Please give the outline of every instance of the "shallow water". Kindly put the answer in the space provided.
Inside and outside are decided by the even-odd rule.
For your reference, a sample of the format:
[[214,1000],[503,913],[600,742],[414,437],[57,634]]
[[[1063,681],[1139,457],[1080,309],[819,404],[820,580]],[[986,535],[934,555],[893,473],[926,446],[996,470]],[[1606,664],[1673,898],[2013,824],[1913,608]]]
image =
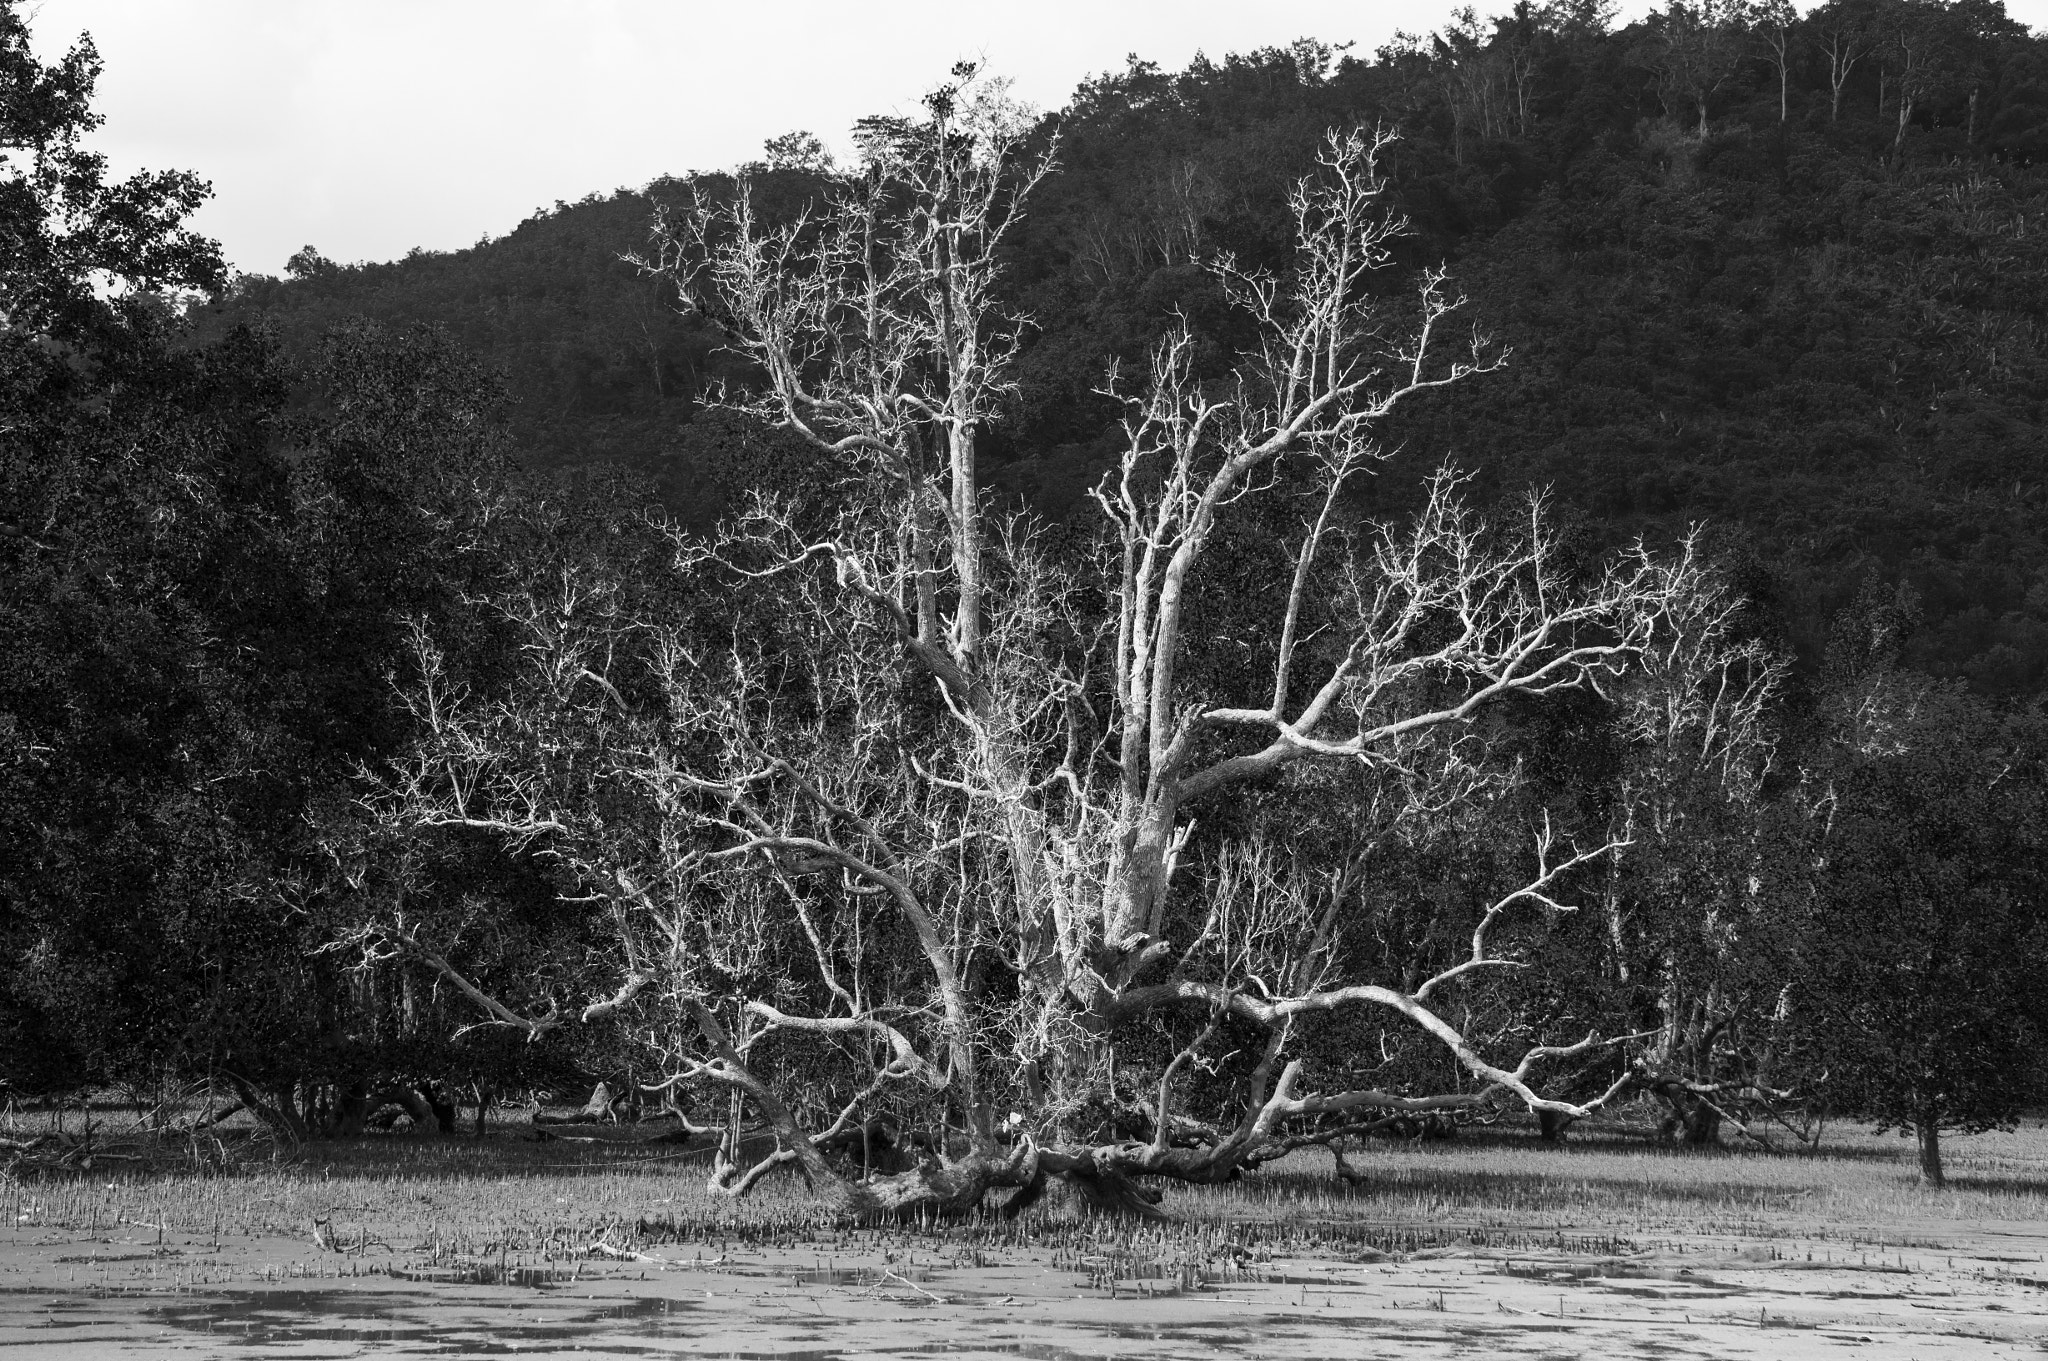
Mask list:
[[300,1240],[162,1244],[42,1231],[0,1235],[0,1360],[83,1361],[132,1357],[677,1357],[788,1361],[947,1356],[1092,1361],[1098,1358],[1348,1360],[1362,1356],[1645,1359],[1753,1357],[1781,1361],[1846,1354],[1932,1358],[2039,1355],[2048,1341],[2048,1294],[2004,1227],[1997,1246],[1948,1240],[1921,1253],[1890,1253],[1883,1264],[1807,1260],[1790,1245],[1699,1244],[1676,1254],[1499,1256],[1479,1248],[1361,1261],[1293,1259],[1263,1264],[1255,1279],[1213,1274],[1200,1282],[1135,1264],[1140,1280],[1055,1264],[1044,1254],[1013,1253],[970,1265],[840,1255],[826,1268],[815,1251],[735,1251],[712,1262],[535,1261],[491,1272],[435,1253],[369,1263],[311,1255]]
[[579,1346],[598,1355],[658,1355],[675,1348],[661,1344],[689,1336],[686,1332],[670,1332],[687,1320],[687,1305],[668,1300],[640,1299],[564,1308],[511,1309],[472,1328],[454,1327],[447,1301],[433,1294],[350,1294],[337,1291],[296,1290],[226,1294],[148,1307],[141,1312],[152,1323],[214,1343],[271,1352],[313,1343],[342,1343],[375,1348],[388,1355],[472,1355],[525,1352]]

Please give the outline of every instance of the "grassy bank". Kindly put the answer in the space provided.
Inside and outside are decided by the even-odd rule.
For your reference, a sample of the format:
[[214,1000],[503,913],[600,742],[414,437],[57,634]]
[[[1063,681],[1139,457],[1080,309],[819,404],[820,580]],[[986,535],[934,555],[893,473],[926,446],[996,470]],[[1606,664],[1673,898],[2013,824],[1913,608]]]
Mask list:
[[[1938,1237],[1943,1226],[2048,1219],[2048,1123],[2036,1120],[2016,1131],[1951,1141],[1952,1186],[1938,1193],[1919,1186],[1908,1141],[1843,1129],[1813,1153],[1673,1150],[1613,1128],[1582,1134],[1560,1148],[1515,1131],[1483,1130],[1433,1144],[1377,1143],[1349,1155],[1367,1181],[1348,1187],[1320,1151],[1301,1152],[1242,1181],[1223,1187],[1168,1187],[1165,1206],[1205,1238],[1284,1242],[1298,1249],[1409,1251],[1456,1245],[1502,1249],[1557,1243],[1583,1251],[1616,1251],[1703,1238],[1901,1243]],[[98,1164],[89,1171],[0,1181],[0,1211],[16,1230],[154,1231],[183,1242],[309,1235],[314,1219],[324,1219],[371,1250],[439,1245],[455,1256],[585,1245],[597,1239],[716,1248],[722,1241],[793,1242],[830,1234],[800,1180],[776,1176],[738,1203],[706,1191],[707,1150],[629,1142],[532,1141],[529,1129],[512,1125],[485,1139],[385,1135],[312,1144],[292,1152],[248,1146],[226,1163]],[[1054,1205],[1008,1227],[991,1223],[955,1232],[1014,1242],[1073,1222],[1073,1210]]]

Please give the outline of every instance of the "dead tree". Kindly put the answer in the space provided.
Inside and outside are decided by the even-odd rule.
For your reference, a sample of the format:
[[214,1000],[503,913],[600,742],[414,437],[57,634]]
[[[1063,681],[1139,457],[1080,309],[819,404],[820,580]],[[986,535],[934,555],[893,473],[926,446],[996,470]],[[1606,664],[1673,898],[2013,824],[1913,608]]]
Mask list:
[[[1516,1105],[1578,1118],[1597,1106],[1542,1096],[1546,1066],[1615,1042],[1609,1035],[1494,1054],[1453,1020],[1462,991],[1525,961],[1502,941],[1523,914],[1567,911],[1565,885],[1614,850],[1539,831],[1527,882],[1472,910],[1465,948],[1401,981],[1357,978],[1347,942],[1360,872],[1308,873],[1258,837],[1222,849],[1196,899],[1185,864],[1196,812],[1234,790],[1321,768],[1365,771],[1386,820],[1432,816],[1487,780],[1472,720],[1505,699],[1604,684],[1659,634],[1697,569],[1635,552],[1594,573],[1566,572],[1539,503],[1496,525],[1462,506],[1455,476],[1437,476],[1411,520],[1378,528],[1351,523],[1343,491],[1384,457],[1371,432],[1397,406],[1500,364],[1481,337],[1445,338],[1460,299],[1430,270],[1407,308],[1387,307],[1369,291],[1403,225],[1382,209],[1384,132],[1338,131],[1292,198],[1298,260],[1286,277],[1212,264],[1262,337],[1223,380],[1197,376],[1190,329],[1166,336],[1128,402],[1124,457],[1096,492],[1108,550],[1091,562],[1053,560],[1022,523],[995,518],[979,487],[977,436],[999,413],[1024,324],[997,301],[998,248],[1049,158],[1027,152],[1019,113],[964,69],[918,120],[877,128],[866,171],[814,219],[770,228],[740,199],[668,224],[656,259],[761,372],[750,406],[844,461],[846,504],[825,534],[764,498],[709,544],[676,537],[680,579],[716,583],[716,601],[687,623],[629,623],[617,612],[513,597],[504,608],[527,636],[525,699],[487,702],[427,683],[414,707],[430,737],[392,771],[379,807],[389,823],[464,825],[545,848],[616,921],[615,991],[531,1016],[506,1007],[416,933],[405,944],[498,1024],[529,1029],[627,1017],[675,1081],[725,1089],[734,1109],[713,1187],[737,1195],[786,1166],[852,1214],[966,1210],[1006,1186],[1020,1208],[1056,1173],[1105,1206],[1156,1214],[1138,1175],[1222,1181],[1285,1151],[1394,1114]],[[1256,695],[1201,694],[1186,680],[1190,612],[1221,524],[1247,501],[1288,495],[1306,508],[1265,642],[1269,676]],[[1365,1008],[1439,1043],[1464,1075],[1453,1091],[1311,1090],[1297,1043],[1311,1026]],[[1159,1080],[1152,1140],[1101,1139],[1083,1117],[1130,1026],[1167,1015],[1193,1018],[1194,1036]],[[1228,1121],[1187,1120],[1179,1084],[1229,1030],[1260,1037]],[[914,1167],[834,1162],[882,1115],[926,1130]],[[741,1107],[758,1116],[774,1148],[742,1157]],[[646,659],[632,686],[618,671],[627,652]]]

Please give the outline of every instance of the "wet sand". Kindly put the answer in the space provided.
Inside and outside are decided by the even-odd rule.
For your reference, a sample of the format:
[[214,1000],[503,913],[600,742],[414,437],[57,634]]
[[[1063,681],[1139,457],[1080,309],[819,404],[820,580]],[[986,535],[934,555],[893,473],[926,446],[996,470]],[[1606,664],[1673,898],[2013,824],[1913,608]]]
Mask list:
[[1185,1273],[1111,1279],[1100,1265],[1020,1248],[949,1259],[943,1239],[928,1250],[849,1252],[849,1242],[778,1251],[730,1250],[714,1261],[692,1247],[649,1249],[661,1261],[535,1260],[516,1285],[463,1283],[491,1263],[464,1263],[403,1244],[344,1254],[319,1251],[307,1238],[244,1238],[220,1245],[131,1227],[97,1235],[40,1228],[0,1229],[0,1355],[64,1361],[119,1357],[670,1356],[831,1361],[836,1358],[948,1355],[1037,1358],[1335,1358],[1384,1357],[1801,1358],[1846,1355],[1925,1358],[2039,1357],[2048,1345],[2048,1225],[2022,1222],[1977,1226],[1947,1222],[1908,1236],[1910,1247],[1845,1248],[1843,1241],[1701,1239],[1613,1257],[1453,1248],[1360,1262],[1318,1258],[1211,1264],[1198,1283]]

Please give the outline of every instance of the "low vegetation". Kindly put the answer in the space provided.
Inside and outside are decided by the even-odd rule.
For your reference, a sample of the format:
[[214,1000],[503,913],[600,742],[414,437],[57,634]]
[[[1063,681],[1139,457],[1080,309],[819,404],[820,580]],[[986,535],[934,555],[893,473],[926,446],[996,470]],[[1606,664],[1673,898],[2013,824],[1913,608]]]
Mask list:
[[[1939,1236],[1943,1227],[2048,1218],[2048,1123],[2035,1119],[1954,1145],[1949,1188],[1932,1196],[1917,1180],[1911,1141],[1848,1124],[1801,1151],[1674,1149],[1656,1138],[1657,1110],[1639,1106],[1582,1126],[1564,1146],[1543,1141],[1532,1127],[1474,1128],[1443,1140],[1372,1139],[1347,1150],[1348,1180],[1322,1151],[1299,1151],[1232,1185],[1173,1187],[1164,1199],[1176,1222],[1143,1224],[1091,1214],[1084,1202],[1051,1202],[1014,1221],[993,1212],[959,1221],[907,1221],[905,1242],[1115,1242],[1158,1234],[1212,1246],[1228,1240],[1292,1253],[1409,1252],[1452,1246],[1629,1253],[1702,1240],[1836,1239],[1848,1250]],[[127,1233],[160,1225],[171,1239],[220,1234],[306,1240],[315,1219],[330,1219],[357,1245],[438,1243],[449,1258],[509,1252],[588,1255],[589,1245],[707,1247],[734,1240],[799,1244],[861,1229],[823,1211],[794,1171],[768,1180],[744,1202],[720,1196],[703,1184],[716,1151],[712,1141],[652,1142],[667,1127],[563,1126],[571,1137],[541,1137],[520,1121],[480,1139],[399,1133],[325,1142],[302,1153],[282,1148],[246,1118],[200,1144],[152,1135],[131,1108],[108,1104],[93,1110],[99,1162],[49,1170],[18,1162],[0,1184],[8,1225]],[[61,1127],[55,1111],[13,1112],[0,1121],[0,1135],[22,1142]],[[77,1139],[86,1110],[73,1108],[60,1124]]]

